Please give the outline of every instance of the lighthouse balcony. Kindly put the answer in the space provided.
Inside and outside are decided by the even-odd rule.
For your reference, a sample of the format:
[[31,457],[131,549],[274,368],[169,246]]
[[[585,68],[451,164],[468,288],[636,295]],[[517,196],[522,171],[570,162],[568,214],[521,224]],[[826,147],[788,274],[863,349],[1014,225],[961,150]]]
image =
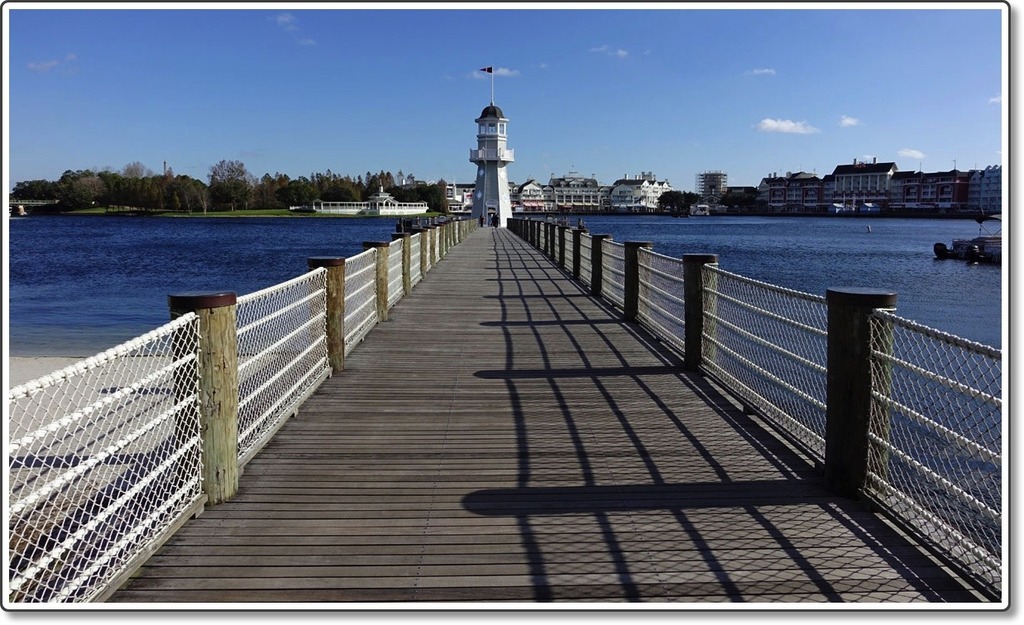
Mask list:
[[469,159],[471,162],[484,161],[493,161],[514,162],[514,149],[470,149],[470,154]]

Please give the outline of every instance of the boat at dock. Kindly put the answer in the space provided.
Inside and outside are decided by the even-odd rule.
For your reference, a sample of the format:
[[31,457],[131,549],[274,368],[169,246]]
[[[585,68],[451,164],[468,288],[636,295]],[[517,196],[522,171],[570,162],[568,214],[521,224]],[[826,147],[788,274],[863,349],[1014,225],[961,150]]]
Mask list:
[[936,258],[942,260],[951,258],[966,261],[972,263],[980,263],[1001,264],[1002,250],[1001,229],[993,233],[986,228],[986,224],[992,222],[1001,223],[1001,214],[991,214],[977,217],[976,220],[979,225],[979,233],[977,237],[961,239],[954,239],[950,248],[941,242],[934,243],[933,250]]

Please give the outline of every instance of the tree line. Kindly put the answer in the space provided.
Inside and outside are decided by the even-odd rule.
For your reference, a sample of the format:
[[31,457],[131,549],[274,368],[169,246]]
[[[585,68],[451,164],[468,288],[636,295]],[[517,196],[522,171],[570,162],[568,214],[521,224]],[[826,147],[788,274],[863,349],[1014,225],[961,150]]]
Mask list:
[[[447,213],[447,204],[444,179],[434,184],[416,183],[411,175],[412,185],[399,186],[392,172],[367,173],[354,178],[333,173],[329,170],[293,179],[283,173],[265,174],[259,179],[252,175],[240,160],[222,160],[211,167],[206,181],[175,173],[169,168],[159,175],[135,160],[119,171],[66,170],[58,180],[33,180],[17,182],[10,195],[13,199],[54,200],[55,211],[68,211],[99,205],[113,211],[205,213],[215,211],[278,209],[311,204],[315,201],[359,202],[367,200],[382,188],[400,202],[426,202],[430,211]],[[406,177],[399,171],[397,177],[400,182]]]

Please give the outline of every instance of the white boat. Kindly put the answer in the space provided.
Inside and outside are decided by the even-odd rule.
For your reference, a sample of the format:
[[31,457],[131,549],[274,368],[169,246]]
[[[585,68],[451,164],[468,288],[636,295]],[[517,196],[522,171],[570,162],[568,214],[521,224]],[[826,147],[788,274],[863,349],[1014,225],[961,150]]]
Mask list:
[[972,263],[984,263],[1001,264],[1002,250],[1001,229],[993,233],[986,228],[986,223],[995,222],[1001,224],[1001,214],[990,214],[975,218],[979,225],[979,236],[967,239],[953,239],[951,248],[942,243],[934,243],[933,250],[936,258],[940,260],[950,258],[962,260]]

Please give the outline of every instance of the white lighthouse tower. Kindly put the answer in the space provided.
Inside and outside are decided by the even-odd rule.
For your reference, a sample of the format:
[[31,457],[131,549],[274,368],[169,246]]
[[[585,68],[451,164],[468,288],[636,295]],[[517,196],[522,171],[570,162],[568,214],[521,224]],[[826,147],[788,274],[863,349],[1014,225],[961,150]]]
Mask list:
[[497,214],[502,228],[506,227],[507,221],[512,215],[512,211],[509,193],[506,165],[514,161],[514,151],[506,148],[508,120],[500,109],[491,102],[482,112],[476,120],[478,127],[478,148],[470,150],[470,161],[478,165],[473,196],[472,215],[475,219],[482,215],[489,224],[490,214]]

